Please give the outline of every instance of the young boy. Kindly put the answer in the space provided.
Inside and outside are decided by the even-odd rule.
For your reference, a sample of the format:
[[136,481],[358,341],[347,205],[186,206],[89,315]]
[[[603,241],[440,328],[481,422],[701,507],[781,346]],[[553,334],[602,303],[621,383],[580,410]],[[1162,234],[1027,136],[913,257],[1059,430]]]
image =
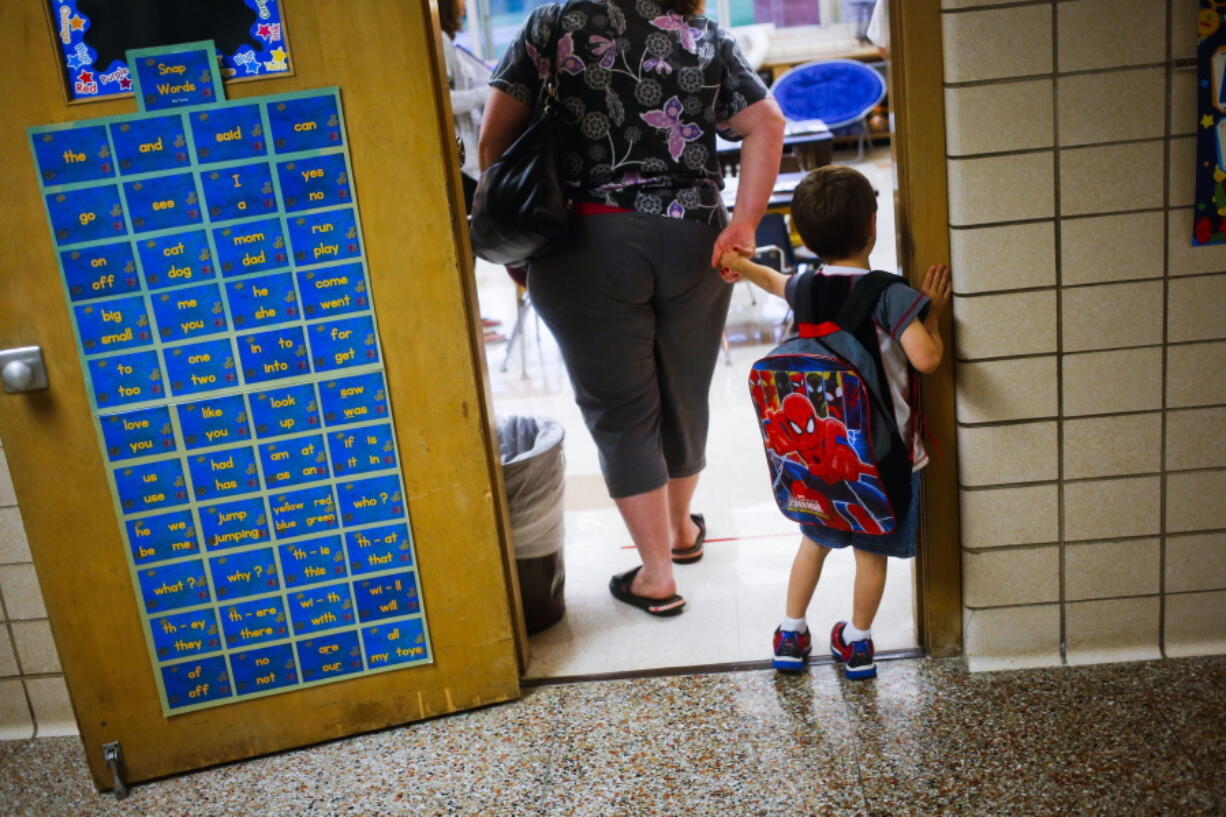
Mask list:
[[[774,665],[780,671],[802,671],[811,651],[811,635],[804,617],[830,549],[852,546],[856,567],[851,620],[835,623],[831,635],[831,652],[850,680],[876,677],[871,627],[884,591],[888,556],[914,557],[920,490],[919,471],[928,463],[920,435],[912,369],[931,374],[939,365],[944,354],[938,318],[949,302],[951,294],[949,269],[935,265],[928,270],[919,292],[900,282],[882,293],[871,317],[902,442],[909,446],[912,469],[912,498],[905,513],[900,511],[894,531],[884,534],[853,533],[815,525],[801,525],[802,539],[790,573],[785,616],[773,635]],[[792,205],[793,221],[805,245],[824,260],[823,268],[803,274],[817,276],[812,286],[817,313],[826,321],[834,315],[858,279],[870,270],[869,255],[876,241],[876,194],[865,176],[846,166],[828,166],[812,172],[795,190]],[[748,260],[753,250],[739,247],[721,257],[721,276],[730,283],[744,279],[775,295],[786,298],[794,309],[799,276],[787,276]]]

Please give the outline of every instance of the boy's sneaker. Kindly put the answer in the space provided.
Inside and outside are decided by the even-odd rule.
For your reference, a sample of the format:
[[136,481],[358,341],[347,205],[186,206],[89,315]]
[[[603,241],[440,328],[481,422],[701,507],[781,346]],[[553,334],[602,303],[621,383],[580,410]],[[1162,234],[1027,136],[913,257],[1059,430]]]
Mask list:
[[792,631],[785,631],[780,628],[775,629],[773,639],[773,648],[774,654],[773,665],[776,670],[788,672],[798,672],[805,669],[812,648],[811,641],[811,632],[807,630],[803,633]]
[[830,645],[832,658],[836,662],[844,665],[845,678],[857,680],[877,677],[874,660],[875,649],[871,638],[847,643],[842,636],[847,625],[847,621],[839,621],[832,628]]

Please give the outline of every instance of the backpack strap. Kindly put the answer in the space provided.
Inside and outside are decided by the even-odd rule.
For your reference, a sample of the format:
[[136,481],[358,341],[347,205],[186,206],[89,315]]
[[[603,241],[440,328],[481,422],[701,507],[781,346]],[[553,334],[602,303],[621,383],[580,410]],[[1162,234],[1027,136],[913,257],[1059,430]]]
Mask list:
[[874,269],[862,277],[854,286],[835,319],[836,323],[847,331],[853,333],[870,317],[884,291],[894,284],[902,283],[903,279],[898,275]]
[[[892,285],[904,282],[900,276],[882,271],[870,271],[857,281],[833,320],[815,323],[816,311],[813,302],[813,275],[807,274],[797,280],[794,309],[800,337],[814,339],[831,354],[850,363],[854,360],[838,350],[848,348],[848,344],[861,347],[868,357],[860,374],[867,389],[872,406],[890,440],[889,454],[878,459],[879,474],[897,514],[905,513],[912,499],[910,487],[911,469],[909,445],[903,440],[896,421],[875,327],[868,321],[882,294]],[[828,337],[840,332],[845,333],[839,337]]]
[[875,269],[862,276],[854,285],[833,321],[814,323],[814,310],[812,302],[812,275],[806,275],[797,281],[795,309],[799,336],[803,338],[820,338],[842,330],[854,335],[871,315],[881,295],[892,285],[904,282],[900,276]]

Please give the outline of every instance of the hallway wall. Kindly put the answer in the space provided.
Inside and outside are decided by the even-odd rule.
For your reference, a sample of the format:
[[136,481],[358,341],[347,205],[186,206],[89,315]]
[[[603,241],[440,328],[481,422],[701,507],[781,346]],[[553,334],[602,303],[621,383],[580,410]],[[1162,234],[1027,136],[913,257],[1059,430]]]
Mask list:
[[0,441],[0,740],[75,734],[77,729],[67,690],[28,545],[3,446]]
[[1194,158],[1197,0],[1068,0],[1001,4],[998,0],[942,0],[951,248],[955,285],[957,409],[962,517],[966,651],[973,669],[1087,663],[1226,652],[1226,321],[1226,246],[1191,248]]

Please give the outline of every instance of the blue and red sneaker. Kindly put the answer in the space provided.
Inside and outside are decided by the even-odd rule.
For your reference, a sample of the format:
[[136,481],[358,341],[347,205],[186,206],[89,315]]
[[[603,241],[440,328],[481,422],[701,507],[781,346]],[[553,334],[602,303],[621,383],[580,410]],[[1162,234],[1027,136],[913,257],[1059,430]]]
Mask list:
[[803,634],[796,631],[785,631],[780,628],[775,629],[773,639],[773,649],[774,655],[773,664],[775,669],[786,672],[796,672],[803,671],[806,667],[812,647],[811,633],[807,629]]
[[845,677],[851,680],[874,678],[877,674],[874,661],[875,649],[871,638],[846,643],[842,635],[847,625],[847,621],[838,621],[832,629],[830,643],[832,659],[844,666]]

